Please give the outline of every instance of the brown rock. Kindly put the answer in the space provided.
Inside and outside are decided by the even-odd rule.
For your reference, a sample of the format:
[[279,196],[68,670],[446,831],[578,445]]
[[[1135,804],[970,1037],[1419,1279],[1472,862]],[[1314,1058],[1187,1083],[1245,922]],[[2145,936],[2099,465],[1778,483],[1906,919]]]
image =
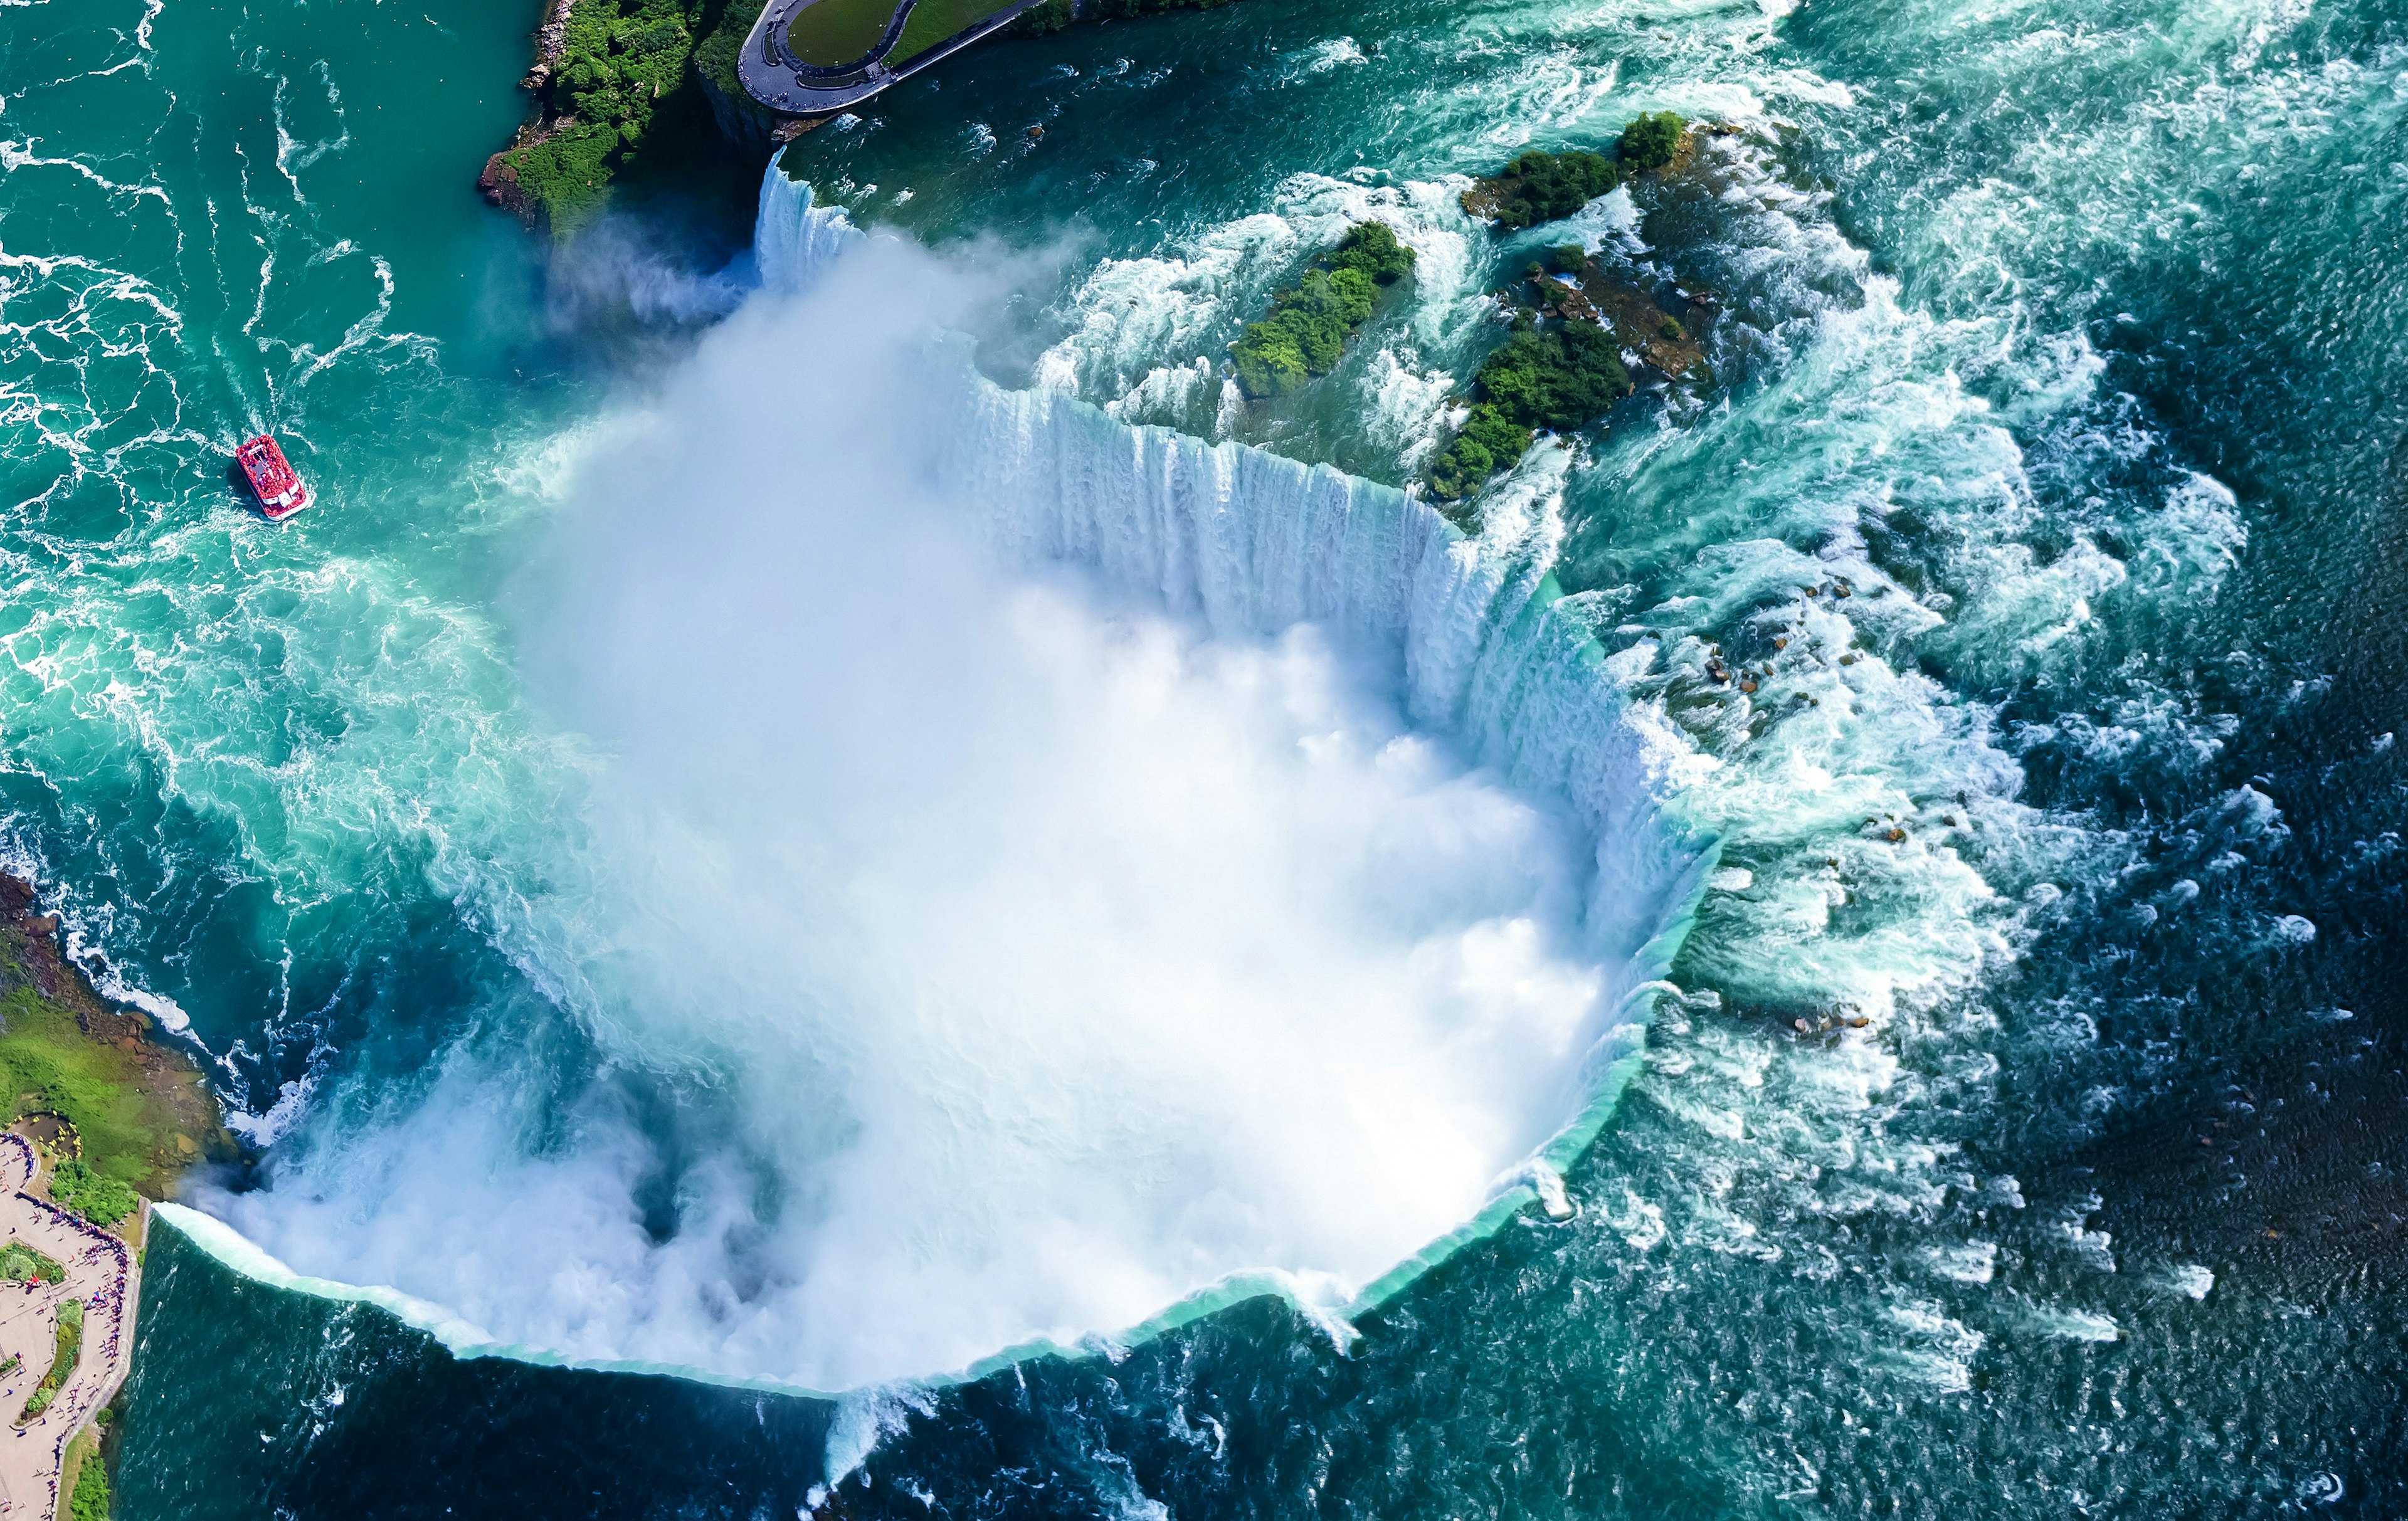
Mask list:
[[497,152],[490,157],[477,182],[478,190],[489,203],[512,214],[529,230],[533,230],[537,222],[536,211],[524,194],[515,166],[509,161],[506,152]]

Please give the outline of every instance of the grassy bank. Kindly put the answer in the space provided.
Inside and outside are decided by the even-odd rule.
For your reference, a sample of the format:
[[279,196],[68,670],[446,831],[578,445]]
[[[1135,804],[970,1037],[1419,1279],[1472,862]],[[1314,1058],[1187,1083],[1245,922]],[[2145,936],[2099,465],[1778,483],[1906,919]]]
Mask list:
[[62,1471],[61,1491],[67,1499],[64,1514],[68,1521],[108,1521],[112,1499],[99,1438],[90,1429],[80,1432],[69,1448]]
[[208,1156],[233,1156],[237,1150],[194,1066],[179,1053],[152,1041],[148,1016],[107,1006],[79,969],[60,957],[53,921],[32,914],[32,890],[15,879],[0,878],[0,1119],[29,1129],[68,1158],[67,1188],[61,1200],[92,1214],[122,1217],[136,1192],[165,1198],[188,1168]]

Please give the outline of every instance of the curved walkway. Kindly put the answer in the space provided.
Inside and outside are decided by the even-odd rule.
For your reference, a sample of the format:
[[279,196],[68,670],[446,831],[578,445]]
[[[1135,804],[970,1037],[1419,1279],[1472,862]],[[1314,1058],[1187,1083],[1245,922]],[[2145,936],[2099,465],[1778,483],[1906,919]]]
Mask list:
[[829,69],[803,64],[785,43],[786,24],[816,0],[771,0],[754,24],[738,57],[738,76],[747,92],[762,105],[787,115],[825,116],[847,108],[1001,28],[1041,0],[1011,0],[985,18],[890,69],[884,62],[899,44],[907,22],[920,0],[901,0],[879,43],[859,60]]
[[[65,1448],[93,1414],[112,1398],[126,1377],[139,1284],[127,1243],[26,1191],[37,1169],[32,1145],[15,1133],[0,1133],[0,1241],[19,1239],[62,1264],[67,1275],[63,1284],[0,1284],[0,1361],[14,1353],[22,1365],[0,1380],[0,1515],[7,1521],[50,1520],[60,1511],[58,1485]],[[58,1305],[71,1297],[86,1301],[82,1343],[77,1367],[52,1403],[40,1418],[20,1429],[12,1421],[53,1358]]]

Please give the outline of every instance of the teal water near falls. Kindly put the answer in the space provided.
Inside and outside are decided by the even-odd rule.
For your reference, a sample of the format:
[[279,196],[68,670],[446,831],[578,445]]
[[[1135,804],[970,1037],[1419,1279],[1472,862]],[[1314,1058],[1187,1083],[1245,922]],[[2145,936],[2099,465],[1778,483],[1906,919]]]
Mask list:
[[[241,1233],[156,1234],[119,1456],[120,1515],[1465,1514],[2391,1515],[2403,1499],[2402,813],[2408,553],[2408,21],[2384,4],[1243,4],[983,45],[798,141],[764,180],[752,255],[709,269],[631,220],[549,258],[466,187],[513,122],[534,7],[50,4],[0,8],[1,856],[42,882],[111,992],[153,1009],[207,1066],[262,1162],[198,1180],[187,1203]],[[1619,270],[1713,293],[1708,380],[1649,392],[1490,487],[1469,537],[1407,495],[1500,325],[1486,294],[1574,238]],[[1370,216],[1418,254],[1335,372],[1287,401],[1249,407],[1218,370],[1226,345],[1312,254]],[[1659,108],[1734,124],[1685,168],[1511,238],[1463,216],[1458,191],[1524,147],[1597,147]],[[229,487],[232,445],[272,426],[322,501],[286,528],[261,523]]]

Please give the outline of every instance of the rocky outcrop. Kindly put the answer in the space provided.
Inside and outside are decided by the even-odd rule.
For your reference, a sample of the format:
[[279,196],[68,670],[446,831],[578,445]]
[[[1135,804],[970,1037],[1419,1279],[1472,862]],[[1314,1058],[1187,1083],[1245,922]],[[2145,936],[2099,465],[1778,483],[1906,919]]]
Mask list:
[[520,87],[534,93],[548,86],[557,68],[566,45],[566,30],[574,0],[553,0],[547,11],[545,20],[535,34],[535,59],[527,74],[522,79]]
[[749,154],[765,157],[828,119],[786,116],[765,108],[743,93],[727,91],[698,60],[694,73],[721,132],[733,145]]
[[509,162],[507,150],[490,156],[477,182],[477,190],[491,205],[509,212],[528,230],[533,231],[538,222],[537,213],[520,183],[517,168]]

